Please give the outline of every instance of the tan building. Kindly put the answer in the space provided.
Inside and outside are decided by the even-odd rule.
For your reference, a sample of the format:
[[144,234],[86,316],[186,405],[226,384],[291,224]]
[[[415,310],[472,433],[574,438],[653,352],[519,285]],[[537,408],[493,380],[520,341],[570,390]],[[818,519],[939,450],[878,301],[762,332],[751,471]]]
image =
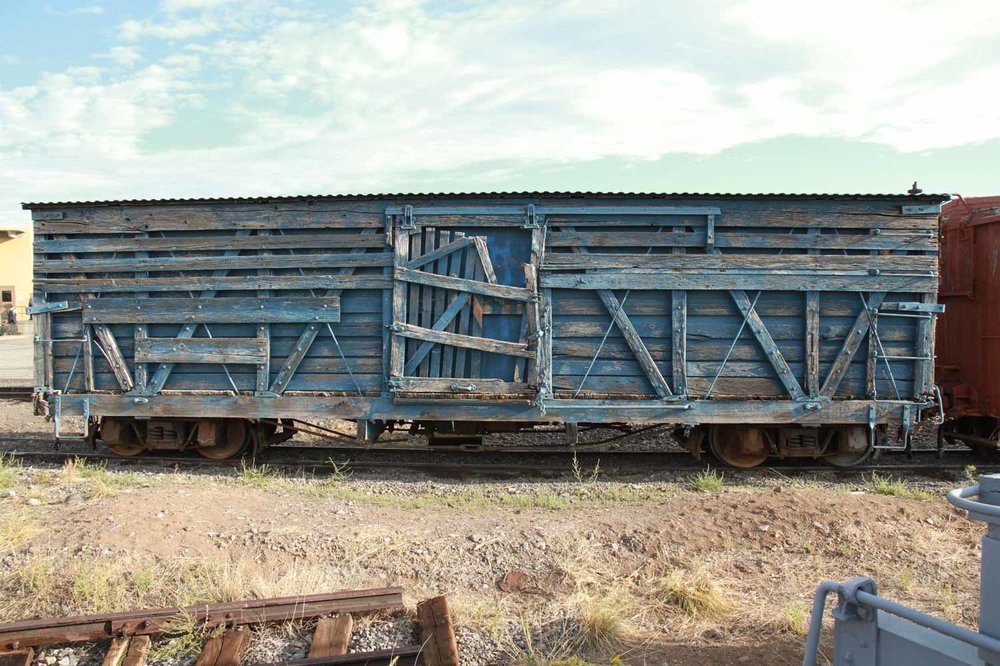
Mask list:
[[0,311],[5,310],[9,304],[14,303],[19,320],[26,320],[26,310],[32,290],[32,237],[30,223],[20,227],[10,223],[0,223]]

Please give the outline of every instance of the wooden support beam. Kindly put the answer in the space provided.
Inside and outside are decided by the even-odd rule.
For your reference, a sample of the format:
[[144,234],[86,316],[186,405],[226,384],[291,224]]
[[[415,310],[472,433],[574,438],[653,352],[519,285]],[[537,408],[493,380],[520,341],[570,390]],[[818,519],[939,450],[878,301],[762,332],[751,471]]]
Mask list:
[[231,629],[220,636],[214,636],[208,639],[194,666],[237,666],[240,662],[243,653],[249,641],[249,632],[242,627]]
[[[393,322],[407,322],[407,297],[408,285],[400,279],[398,275],[407,261],[410,241],[410,235],[407,231],[399,229],[399,225],[395,225],[392,231],[394,252],[394,271],[392,283],[392,316]],[[405,351],[406,345],[404,337],[395,333],[391,337],[390,370],[389,377],[402,377],[405,373]]]
[[342,615],[337,617],[321,619],[314,630],[308,658],[317,658],[347,654],[353,625],[352,615]]
[[83,324],[83,346],[82,350],[84,383],[85,391],[91,394],[95,389],[95,381],[92,331],[90,326]]
[[540,336],[538,354],[539,400],[551,398],[553,394],[552,367],[554,330],[552,308],[552,289],[542,289],[541,294],[539,332]]
[[[914,357],[924,357],[914,361],[914,396],[926,396],[931,395],[933,391],[935,340],[935,321],[932,315],[927,314],[926,318],[922,318],[917,321],[917,331],[914,349]],[[937,302],[936,293],[926,293],[918,295],[920,302],[926,304],[933,304]]]
[[174,338],[150,338],[137,341],[134,353],[136,361],[144,363],[151,362],[215,364],[242,364],[259,365],[263,363],[267,356],[266,341],[259,338],[220,338],[179,340]]
[[535,353],[529,349],[527,344],[518,343],[474,336],[439,331],[401,322],[394,322],[393,327],[394,332],[400,336],[420,340],[431,341],[438,344],[443,344],[492,353],[524,357],[532,357]]
[[341,317],[340,296],[315,297],[247,298],[217,298],[213,297],[196,298],[158,298],[152,299],[130,298],[111,298],[89,299],[83,302],[83,322],[95,324],[128,323],[183,323],[187,324],[264,323],[339,322]]
[[[136,251],[138,258],[41,260],[38,265],[39,272],[51,274],[68,273],[94,273],[143,272],[138,277],[148,277],[148,271],[161,271],[240,270],[257,270],[315,268],[373,267],[390,265],[392,256],[388,253],[373,253],[357,255],[353,253],[276,255],[267,254],[240,256],[191,256],[146,258],[147,252]],[[260,248],[259,252],[270,254],[271,250]],[[267,235],[268,230],[260,230],[260,235]]]
[[687,395],[687,292],[682,290],[672,290],[672,298],[671,325],[672,331],[672,370],[674,386],[674,393],[680,396]]
[[102,666],[121,666],[122,663],[128,651],[130,640],[130,636],[119,636],[113,638],[106,652],[102,662]]
[[143,666],[146,662],[147,657],[151,644],[151,638],[147,635],[142,635],[138,636],[133,636],[129,642],[128,649],[121,662],[121,666]]
[[351,232],[343,234],[298,234],[263,236],[250,236],[249,232],[230,237],[208,236],[179,236],[144,238],[77,238],[73,240],[35,240],[35,251],[43,253],[84,253],[132,252],[138,247],[148,251],[162,252],[217,251],[221,249],[227,251],[271,249],[300,249],[307,250],[349,248],[382,248],[385,244],[379,236],[371,233],[372,229],[364,229],[361,234]]
[[779,379],[792,399],[803,398],[805,394],[759,315],[753,307],[745,292],[741,290],[732,290],[730,295],[747,321],[747,326],[751,330],[774,369]]
[[114,336],[110,328],[104,324],[94,325],[95,335],[101,349],[123,391],[131,391],[135,385],[127,364]]
[[809,396],[814,397],[819,396],[820,386],[819,375],[820,353],[820,330],[819,326],[820,312],[820,292],[810,291],[806,293],[805,308],[805,334],[806,390]]
[[0,651],[0,666],[29,666],[33,663],[34,655],[33,649],[29,648],[24,650],[4,651]]
[[41,279],[36,281],[40,287],[50,292],[69,293],[93,293],[116,292],[130,293],[145,292],[179,292],[206,289],[210,291],[255,291],[263,289],[271,290],[336,289],[381,289],[388,286],[389,280],[383,276],[366,276],[354,277],[311,275],[306,276],[292,275],[280,275],[267,278],[248,276],[222,277],[154,277],[141,279],[129,278],[85,279]]
[[870,319],[868,310],[877,310],[887,295],[883,292],[869,294],[867,301],[867,308],[862,308],[844,339],[841,349],[833,363],[821,388],[820,395],[826,397],[833,397],[848,369],[862,342],[870,329]]
[[460,237],[433,250],[415,258],[409,260],[404,263],[403,267],[409,269],[418,269],[425,265],[446,257],[455,252],[471,246],[473,241],[471,237]]
[[459,666],[459,655],[449,608],[446,597],[440,596],[417,603],[417,614],[421,629],[421,642],[424,647],[423,657],[425,666]]
[[396,279],[406,282],[457,291],[463,291],[474,294],[502,299],[527,302],[533,300],[534,295],[524,288],[497,284],[465,278],[458,278],[402,268],[397,270]]
[[645,270],[611,270],[607,272],[579,274],[542,272],[541,285],[548,288],[594,290],[601,289],[624,290],[703,290],[820,291],[883,291],[909,293],[916,292],[934,293],[936,289],[937,275],[912,273],[896,275],[884,274],[873,275],[866,272],[837,272],[823,273],[816,271],[797,272],[792,269],[784,271],[730,272],[692,269],[684,272],[672,272]]
[[486,238],[481,236],[474,236],[472,239],[487,282],[491,284],[497,284],[498,282],[489,252]]

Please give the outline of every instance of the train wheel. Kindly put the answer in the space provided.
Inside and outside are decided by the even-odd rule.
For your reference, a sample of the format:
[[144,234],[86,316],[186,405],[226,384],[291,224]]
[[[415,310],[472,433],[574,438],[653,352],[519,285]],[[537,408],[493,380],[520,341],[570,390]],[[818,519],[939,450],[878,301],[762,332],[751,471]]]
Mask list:
[[862,427],[845,427],[836,428],[832,436],[831,448],[836,452],[823,458],[831,465],[840,468],[849,468],[862,464],[870,459],[875,449],[869,445],[867,428]]
[[132,457],[141,455],[149,449],[141,440],[133,427],[131,420],[123,418],[107,417],[100,422],[99,437],[113,454],[124,457]]
[[144,454],[149,449],[141,444],[110,444],[105,442],[111,452],[118,456],[127,457],[134,457]]
[[237,419],[227,419],[221,422],[213,421],[202,421],[197,424],[199,442],[207,442],[198,446],[197,451],[203,457],[214,460],[222,460],[238,456],[246,450],[250,441],[250,431],[245,420]]
[[763,428],[732,425],[719,425],[710,427],[709,432],[709,447],[712,453],[722,462],[730,466],[738,468],[750,468],[760,465],[768,458],[768,448]]

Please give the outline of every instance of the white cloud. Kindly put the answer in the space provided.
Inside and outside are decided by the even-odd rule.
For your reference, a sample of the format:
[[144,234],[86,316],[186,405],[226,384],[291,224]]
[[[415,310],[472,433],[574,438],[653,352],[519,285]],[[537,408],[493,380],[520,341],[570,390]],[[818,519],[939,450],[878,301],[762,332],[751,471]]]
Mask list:
[[[443,11],[421,0],[388,0],[363,4],[337,15],[299,3],[285,8],[251,0],[239,4],[217,0],[162,0],[160,14],[129,20],[120,26],[121,42],[102,55],[130,71],[83,68],[40,75],[33,84],[0,92],[0,200],[32,194],[31,198],[109,197],[401,189],[434,173],[465,173],[458,186],[487,186],[498,164],[548,164],[605,158],[654,159],[669,154],[711,155],[731,147],[786,136],[839,137],[914,152],[1000,138],[1000,68],[981,55],[1000,51],[1000,39],[991,30],[1000,20],[1000,3],[983,0],[851,0],[821,13],[797,0],[740,0],[713,15],[696,5],[676,6],[654,0],[570,0],[461,3]],[[233,138],[199,143],[201,124],[232,128]],[[196,111],[191,126],[173,127],[181,110]],[[155,130],[161,138],[156,151],[143,142]],[[162,45],[170,54],[152,58]]]
[[9,54],[0,54],[0,64],[4,64],[15,65],[21,63],[20,59],[16,56]]

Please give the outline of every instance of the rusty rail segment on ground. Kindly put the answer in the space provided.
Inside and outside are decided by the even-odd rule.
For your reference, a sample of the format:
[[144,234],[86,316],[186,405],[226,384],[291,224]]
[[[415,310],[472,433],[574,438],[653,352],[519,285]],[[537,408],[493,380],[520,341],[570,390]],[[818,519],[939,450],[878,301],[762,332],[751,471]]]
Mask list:
[[143,666],[151,646],[151,635],[178,633],[178,620],[183,618],[186,627],[192,620],[200,630],[226,626],[226,632],[207,638],[195,666],[239,666],[251,636],[244,625],[337,615],[320,619],[313,632],[309,654],[305,658],[277,663],[311,666],[330,665],[357,666],[458,666],[459,657],[448,605],[445,596],[434,597],[418,604],[417,611],[421,626],[421,643],[359,653],[348,653],[353,623],[352,613],[403,609],[402,587],[387,587],[298,596],[106,614],[27,620],[0,625],[0,666],[29,666],[34,658],[34,647],[58,643],[111,640],[101,666]]
[[0,649],[16,649],[56,643],[108,639],[123,635],[145,635],[167,633],[175,626],[179,617],[192,618],[202,627],[232,626],[307,618],[333,613],[367,612],[378,610],[399,610],[403,608],[402,588],[389,587],[361,590],[338,591],[330,593],[192,606],[181,608],[148,610],[42,619],[26,620],[0,625]]

